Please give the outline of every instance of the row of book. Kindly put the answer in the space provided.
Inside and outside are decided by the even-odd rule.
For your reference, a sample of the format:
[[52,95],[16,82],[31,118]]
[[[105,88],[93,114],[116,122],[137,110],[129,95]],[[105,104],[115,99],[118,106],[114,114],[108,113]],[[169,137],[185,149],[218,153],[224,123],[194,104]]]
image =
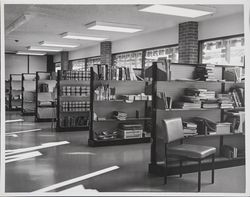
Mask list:
[[90,111],[90,102],[88,101],[69,101],[65,102],[61,102],[61,108],[62,112],[79,112]]
[[95,94],[95,100],[101,101],[104,100],[115,100],[116,98],[116,94],[115,96],[116,90],[116,88],[115,87],[111,87],[107,84],[108,85],[102,85],[97,87],[94,92]]
[[90,72],[91,71],[61,71],[62,73],[62,77],[61,75],[62,80],[86,80],[86,81],[90,80],[91,75]]
[[244,97],[245,95],[244,88],[241,88],[237,87],[235,88],[231,88],[229,93],[231,94],[233,102],[234,102],[235,107],[243,107],[244,105]]
[[66,116],[68,117],[64,117],[60,118],[60,126],[63,127],[84,127],[89,126],[89,121],[88,117],[82,116]]
[[90,86],[63,86],[61,89],[61,95],[64,96],[89,96],[90,92]]
[[134,68],[126,67],[113,68],[115,67],[109,68],[108,65],[94,65],[93,68],[93,70],[95,74],[95,79],[98,80],[143,80],[140,76],[136,75],[134,70],[132,69]]

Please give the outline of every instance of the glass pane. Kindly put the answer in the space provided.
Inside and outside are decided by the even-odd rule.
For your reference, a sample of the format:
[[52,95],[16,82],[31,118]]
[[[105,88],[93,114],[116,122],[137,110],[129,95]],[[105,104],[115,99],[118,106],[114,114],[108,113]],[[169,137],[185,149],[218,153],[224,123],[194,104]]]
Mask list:
[[113,63],[115,67],[126,67],[137,68],[141,69],[142,67],[142,52],[140,51],[138,52],[136,52],[126,53],[114,55]]
[[146,53],[145,62],[145,66],[146,68],[150,66],[151,66],[153,61],[157,61],[157,59],[161,57],[170,59],[172,63],[178,63],[178,46],[173,46],[175,47],[165,47],[157,49],[151,50],[147,50]]
[[202,63],[209,63],[221,65],[231,65],[240,66],[244,65],[244,37],[234,37],[236,38],[225,39],[221,39],[217,40],[209,41],[202,43]]

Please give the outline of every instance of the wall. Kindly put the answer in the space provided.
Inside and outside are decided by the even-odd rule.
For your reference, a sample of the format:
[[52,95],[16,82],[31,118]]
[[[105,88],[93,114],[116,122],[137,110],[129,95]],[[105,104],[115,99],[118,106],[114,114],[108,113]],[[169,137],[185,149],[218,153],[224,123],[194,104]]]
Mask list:
[[[112,42],[112,53],[116,53],[126,51],[148,48],[166,45],[177,44],[178,42],[178,26],[174,27],[136,36],[125,39]],[[228,16],[199,22],[199,26],[198,39],[200,40],[231,35],[240,34],[244,33],[243,13],[240,13]],[[75,51],[69,52],[69,58],[70,60],[100,55],[100,46],[99,42],[97,45],[83,49]],[[58,55],[54,58],[54,62],[60,61],[60,55]]]
[[[26,55],[25,55],[6,54],[5,55],[5,80],[8,80],[10,74],[16,74],[27,73],[28,71],[28,59]],[[30,63],[29,61],[30,69],[30,73],[38,71],[46,71],[47,57],[45,56],[31,56],[29,57]]]

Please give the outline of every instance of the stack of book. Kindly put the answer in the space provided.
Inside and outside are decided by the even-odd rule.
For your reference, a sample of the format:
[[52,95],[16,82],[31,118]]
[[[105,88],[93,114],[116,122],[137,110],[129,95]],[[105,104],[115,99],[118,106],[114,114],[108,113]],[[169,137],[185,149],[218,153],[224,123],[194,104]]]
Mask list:
[[138,138],[142,138],[143,130],[143,125],[141,124],[120,124],[119,127],[120,128],[119,131],[119,137],[123,139],[129,139]]
[[215,65],[211,64],[206,64],[208,65],[200,65],[195,68],[195,78],[203,81],[217,81],[217,79],[215,77]]
[[127,114],[124,112],[119,111],[115,111],[113,112],[113,116],[115,119],[122,120],[126,120],[127,118]]
[[124,67],[114,68],[115,67],[109,68],[108,65],[94,65],[93,68],[93,70],[95,74],[97,80],[143,80],[141,77],[136,75],[133,69],[133,68],[128,67]]
[[197,103],[185,102],[174,102],[174,106],[175,108],[188,109],[196,109],[201,108],[201,103]]
[[183,126],[184,136],[191,136],[199,134],[197,132],[197,124],[193,123],[194,122],[189,122],[183,121]]
[[219,105],[220,103],[220,108],[224,109],[227,108],[233,108],[233,104],[234,104],[232,97],[232,95],[230,94],[217,94],[217,98]]

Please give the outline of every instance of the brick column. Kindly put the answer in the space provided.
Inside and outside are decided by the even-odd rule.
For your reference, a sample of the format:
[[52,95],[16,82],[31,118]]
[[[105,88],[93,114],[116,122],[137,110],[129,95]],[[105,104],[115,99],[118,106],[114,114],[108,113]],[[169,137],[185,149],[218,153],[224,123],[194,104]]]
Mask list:
[[69,70],[70,68],[69,67],[68,52],[66,51],[62,51],[61,54],[61,70]]
[[198,22],[189,21],[191,22],[186,22],[179,24],[179,63],[184,63],[197,64],[198,62]]
[[112,42],[110,41],[103,41],[105,42],[101,42],[100,45],[100,52],[101,60],[101,64],[105,64],[109,66],[111,66],[111,59],[112,51],[111,53],[112,49]]

